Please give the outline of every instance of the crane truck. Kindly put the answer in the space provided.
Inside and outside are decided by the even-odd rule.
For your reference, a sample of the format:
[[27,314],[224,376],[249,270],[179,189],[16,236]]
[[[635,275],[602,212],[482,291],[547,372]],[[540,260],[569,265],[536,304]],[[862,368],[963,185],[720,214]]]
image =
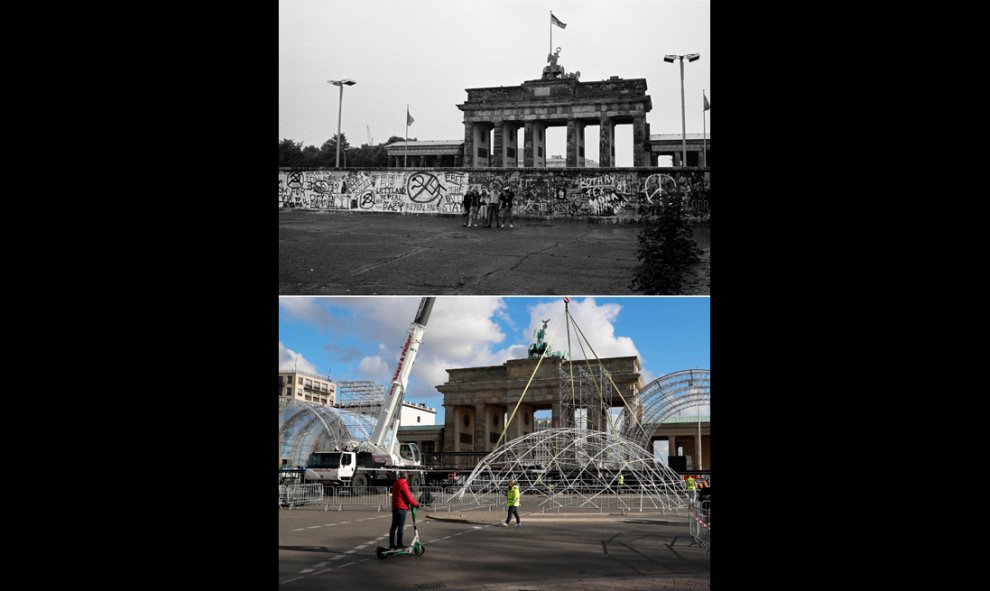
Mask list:
[[407,384],[436,297],[423,297],[415,317],[407,333],[390,386],[369,440],[350,440],[334,450],[316,451],[309,456],[305,470],[304,481],[321,482],[327,485],[350,486],[354,492],[361,493],[369,486],[389,486],[397,479],[399,472],[407,472],[410,486],[416,487],[424,484],[426,477],[419,448],[413,443],[398,443],[397,438],[401,410]]

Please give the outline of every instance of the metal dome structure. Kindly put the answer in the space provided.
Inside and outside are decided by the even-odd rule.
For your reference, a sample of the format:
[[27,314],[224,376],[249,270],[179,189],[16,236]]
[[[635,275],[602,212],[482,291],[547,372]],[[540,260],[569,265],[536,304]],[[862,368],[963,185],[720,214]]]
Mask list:
[[702,369],[690,369],[670,373],[660,377],[647,384],[639,393],[635,404],[631,405],[633,409],[624,408],[619,420],[619,431],[623,437],[636,442],[643,447],[649,448],[651,438],[664,420],[690,408],[710,404],[710,371]]
[[530,507],[592,509],[619,506],[617,497],[635,495],[639,503],[654,509],[675,510],[684,506],[683,485],[679,476],[663,464],[656,464],[651,453],[633,441],[602,431],[567,427],[537,431],[510,441],[487,456],[479,463],[458,492],[451,498],[451,502],[485,504],[504,494],[509,478],[517,481],[524,500]]
[[342,449],[350,441],[368,440],[374,428],[376,417],[334,407],[281,397],[280,402],[279,440],[280,462],[293,466],[305,465],[311,453],[322,450]]

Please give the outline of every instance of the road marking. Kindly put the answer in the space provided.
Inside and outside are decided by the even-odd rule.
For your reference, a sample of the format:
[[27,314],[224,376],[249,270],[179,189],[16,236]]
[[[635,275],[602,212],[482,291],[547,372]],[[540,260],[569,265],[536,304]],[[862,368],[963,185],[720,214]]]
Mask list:
[[311,575],[313,576],[326,573],[331,571],[335,569],[332,568],[329,568],[321,571],[315,572]]
[[329,563],[326,561],[322,562],[321,562],[314,565],[313,564],[314,568],[319,568],[324,566]]
[[305,577],[296,577],[294,578],[288,579],[280,582],[280,584],[284,584],[290,582],[302,579]]
[[363,545],[356,546],[354,549],[354,551],[363,549],[367,547],[367,544],[363,544]]
[[480,526],[473,526],[473,529],[478,530],[478,529],[482,529],[482,527]]
[[303,531],[308,528],[299,528],[291,530],[292,531]]
[[308,569],[304,569],[300,571],[299,570],[299,574],[304,574],[310,572],[311,572],[315,569],[309,568]]
[[360,561],[353,561],[355,562],[348,563],[340,566],[339,568],[341,569],[345,567],[350,565],[355,564]]
[[350,521],[346,521],[344,522],[340,522],[340,524],[348,524],[352,522]]
[[331,560],[339,560],[345,557],[345,556],[341,554],[341,555],[334,556]]
[[308,528],[306,529],[314,529],[322,527],[319,525],[315,525],[317,526],[311,526]]

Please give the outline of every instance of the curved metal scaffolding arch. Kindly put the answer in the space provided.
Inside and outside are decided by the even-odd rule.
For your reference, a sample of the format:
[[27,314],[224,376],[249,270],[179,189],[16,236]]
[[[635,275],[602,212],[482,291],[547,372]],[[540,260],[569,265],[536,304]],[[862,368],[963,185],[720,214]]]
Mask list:
[[[656,379],[645,386],[637,396],[639,404],[633,415],[625,408],[620,418],[620,431],[622,436],[637,442],[642,447],[649,448],[651,439],[657,428],[668,418],[676,415],[683,410],[697,406],[710,404],[710,371],[702,369],[690,369],[670,373]],[[629,420],[632,415],[636,420]]]

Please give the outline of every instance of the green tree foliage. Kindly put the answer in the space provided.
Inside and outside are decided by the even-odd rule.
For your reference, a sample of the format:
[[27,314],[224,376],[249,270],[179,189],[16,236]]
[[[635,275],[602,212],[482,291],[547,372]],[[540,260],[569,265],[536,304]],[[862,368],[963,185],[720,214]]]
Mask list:
[[278,149],[278,167],[294,167],[303,166],[302,147],[302,142],[295,142],[291,139],[285,138],[279,142]]
[[683,209],[683,197],[679,192],[664,193],[658,201],[650,205],[646,213],[646,225],[638,236],[638,249],[637,258],[640,262],[635,271],[630,288],[651,295],[673,295],[678,294],[682,286],[685,274],[690,267],[701,260],[702,251],[692,239],[692,232]]
[[[337,148],[337,133],[319,147],[311,146],[303,147],[302,142],[295,142],[290,139],[284,139],[279,142],[279,167],[328,168],[336,168]],[[402,141],[402,138],[392,137],[385,144],[371,145],[363,145],[356,148],[350,146],[345,134],[341,133],[341,140],[340,164],[349,168],[372,167],[387,168],[387,153],[384,147],[395,140]]]

